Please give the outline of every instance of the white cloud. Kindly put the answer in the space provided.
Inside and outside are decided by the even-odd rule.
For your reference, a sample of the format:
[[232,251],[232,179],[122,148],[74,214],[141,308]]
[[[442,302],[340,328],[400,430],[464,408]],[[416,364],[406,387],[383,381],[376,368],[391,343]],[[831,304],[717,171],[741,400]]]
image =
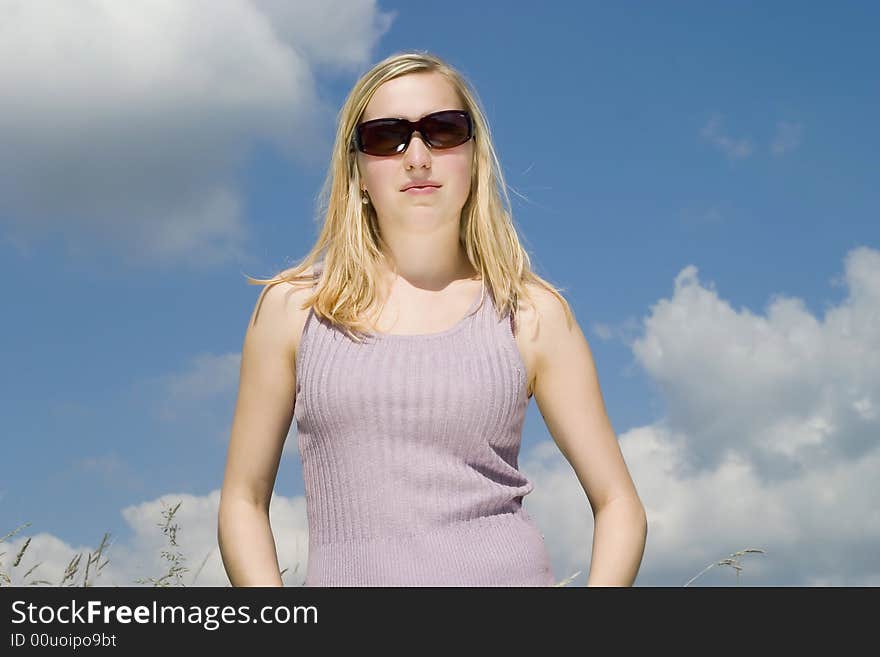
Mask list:
[[721,122],[721,116],[715,113],[701,130],[701,135],[729,157],[733,159],[739,159],[747,157],[754,151],[754,146],[750,138],[746,138],[736,139],[723,133],[720,126]]
[[687,436],[693,463],[712,464],[720,462],[723,450],[733,448],[754,462],[763,474],[782,467],[795,472],[825,465],[830,460],[858,458],[877,444],[877,427],[866,422],[857,408],[880,398],[880,381],[869,373],[880,370],[880,309],[880,253],[863,247],[848,254],[845,273],[851,295],[837,306],[827,310],[824,318],[813,317],[800,299],[777,296],[771,300],[764,315],[757,315],[745,308],[737,311],[719,297],[713,286],[707,289],[698,282],[696,267],[687,267],[676,277],[674,298],[657,302],[645,322],[645,336],[632,344],[636,356],[662,390],[669,403],[669,422]]
[[374,2],[307,2],[191,1],[61,3],[36,0],[21,2],[0,1],[0,86],[5,90],[0,121],[0,215],[7,224],[7,239],[26,252],[35,240],[62,237],[70,252],[87,256],[102,246],[133,263],[204,265],[243,257],[248,231],[234,175],[256,140],[271,143],[287,154],[314,165],[329,148],[335,110],[319,97],[313,66],[349,71],[360,67],[394,15],[379,13]]
[[771,152],[775,155],[780,155],[796,149],[802,141],[803,125],[800,123],[778,122],[775,135],[771,143]]
[[[880,399],[880,251],[859,247],[846,256],[844,276],[850,295],[819,318],[810,314],[799,299],[775,297],[762,315],[732,308],[713,287],[699,283],[696,267],[688,266],[676,277],[673,295],[656,303],[643,323],[644,334],[631,343],[634,353],[663,395],[668,414],[652,425],[632,429],[619,436],[620,445],[649,516],[648,543],[637,585],[681,585],[710,563],[743,548],[763,548],[766,554],[745,556],[741,584],[862,585],[880,579],[875,547],[880,543],[880,515],[875,502],[880,466],[880,423],[873,413]],[[528,501],[554,547],[556,567],[580,567],[590,549],[592,517],[585,513],[586,498],[568,464],[548,442],[523,457],[522,470],[534,473],[535,487]],[[695,582],[734,583],[734,574],[717,571]]]
[[330,0],[309,2],[282,0],[254,0],[254,5],[269,17],[279,37],[299,52],[313,64],[346,71],[359,69],[370,57],[373,45],[391,26],[399,12],[393,11],[383,13],[379,11],[375,0]]

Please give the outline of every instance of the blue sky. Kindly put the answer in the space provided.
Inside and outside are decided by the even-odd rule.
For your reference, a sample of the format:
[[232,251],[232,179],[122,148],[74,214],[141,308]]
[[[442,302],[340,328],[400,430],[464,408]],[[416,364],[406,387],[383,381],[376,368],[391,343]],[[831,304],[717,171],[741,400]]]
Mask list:
[[[167,7],[106,4],[28,5],[19,13],[0,0],[0,144],[0,280],[6,311],[0,330],[5,375],[0,378],[3,454],[0,484],[0,534],[31,522],[10,544],[34,537],[30,551],[47,579],[57,580],[74,552],[94,549],[106,530],[114,536],[106,585],[160,572],[161,502],[180,500],[181,543],[194,569],[208,555],[198,584],[226,584],[215,541],[216,507],[236,393],[241,341],[259,288],[245,284],[243,273],[264,277],[304,256],[317,234],[314,205],[330,154],[336,113],[356,78],[382,57],[408,48],[435,52],[460,70],[478,91],[504,169],[518,230],[538,273],[562,288],[593,351],[608,412],[649,515],[649,538],[637,585],[681,585],[711,562],[748,546],[767,550],[746,558],[740,584],[880,585],[875,555],[880,523],[869,500],[880,474],[880,345],[880,227],[877,197],[880,97],[876,80],[878,9],[869,3],[471,3],[303,2],[288,6],[242,0],[209,6],[216,20],[202,21],[208,2],[186,2]],[[545,533],[557,578],[588,569],[592,522],[588,501],[530,401],[519,465],[537,485],[525,504]],[[306,537],[302,478],[293,425],[279,472],[272,509],[280,562],[291,566]],[[696,583],[734,585],[734,572],[717,567]]]

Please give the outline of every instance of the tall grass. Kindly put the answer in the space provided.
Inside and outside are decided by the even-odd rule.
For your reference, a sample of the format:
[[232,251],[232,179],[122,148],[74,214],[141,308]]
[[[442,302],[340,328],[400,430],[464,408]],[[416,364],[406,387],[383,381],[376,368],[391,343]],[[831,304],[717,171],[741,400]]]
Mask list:
[[[162,509],[163,522],[158,524],[166,538],[167,548],[161,550],[160,557],[167,562],[167,571],[157,577],[137,578],[134,583],[147,584],[157,587],[182,586],[194,586],[213,549],[204,557],[189,583],[184,584],[184,574],[191,571],[185,564],[186,558],[178,549],[177,536],[180,526],[173,519],[181,505],[180,501],[172,507]],[[42,562],[33,565],[21,577],[24,586],[95,586],[94,581],[109,562],[106,558],[101,561],[108,546],[109,533],[105,533],[98,547],[93,553],[89,551],[84,566],[82,562],[83,553],[74,554],[67,566],[60,581],[56,584],[48,580],[36,578],[28,580]],[[726,566],[735,569],[738,586],[740,572],[744,569],[739,559],[746,554],[755,553],[763,554],[764,550],[756,548],[746,548],[710,564],[685,583],[685,588],[713,567]],[[22,559],[31,542],[29,537],[17,553],[10,567],[14,570],[21,567]],[[6,571],[2,561],[0,561],[0,585],[12,586],[11,573]],[[0,538],[0,545],[32,524],[27,522]],[[569,585],[582,571],[577,571],[552,586],[560,587]],[[281,572],[282,582],[289,569],[284,568]],[[297,572],[301,564],[297,563],[293,572]],[[4,550],[0,558],[6,555]]]

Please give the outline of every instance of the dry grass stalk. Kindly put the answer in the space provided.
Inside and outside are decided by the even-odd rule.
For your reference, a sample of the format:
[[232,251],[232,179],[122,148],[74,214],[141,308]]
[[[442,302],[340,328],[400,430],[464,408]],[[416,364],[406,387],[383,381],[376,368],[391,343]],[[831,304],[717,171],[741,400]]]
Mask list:
[[[169,562],[169,571],[159,578],[137,578],[136,583],[153,583],[154,586],[161,587],[176,585],[177,586],[184,586],[181,580],[183,573],[190,571],[183,564],[185,559],[182,553],[176,550],[163,550],[160,555]],[[158,524],[169,539],[170,546],[174,548],[178,547],[177,540],[177,534],[179,526],[171,521],[181,505],[180,501],[172,508],[163,510],[162,514],[166,522]]]
[[732,553],[729,557],[710,564],[687,582],[683,585],[686,587],[702,575],[713,567],[718,566],[728,566],[733,568],[736,572],[736,578],[737,587],[739,584],[739,574],[743,569],[739,562],[739,558],[745,554],[750,553],[764,553],[764,549],[748,548]]

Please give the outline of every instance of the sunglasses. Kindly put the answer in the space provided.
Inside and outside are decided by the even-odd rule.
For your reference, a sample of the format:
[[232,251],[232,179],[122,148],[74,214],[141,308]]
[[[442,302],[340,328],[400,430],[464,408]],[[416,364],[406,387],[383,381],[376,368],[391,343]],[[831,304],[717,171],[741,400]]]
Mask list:
[[377,156],[387,156],[404,152],[408,146],[413,133],[417,130],[428,145],[433,149],[447,149],[463,144],[473,137],[473,125],[469,112],[460,110],[445,110],[428,114],[417,121],[413,122],[400,118],[380,118],[361,123],[357,125],[350,150],[357,149],[366,154]]

